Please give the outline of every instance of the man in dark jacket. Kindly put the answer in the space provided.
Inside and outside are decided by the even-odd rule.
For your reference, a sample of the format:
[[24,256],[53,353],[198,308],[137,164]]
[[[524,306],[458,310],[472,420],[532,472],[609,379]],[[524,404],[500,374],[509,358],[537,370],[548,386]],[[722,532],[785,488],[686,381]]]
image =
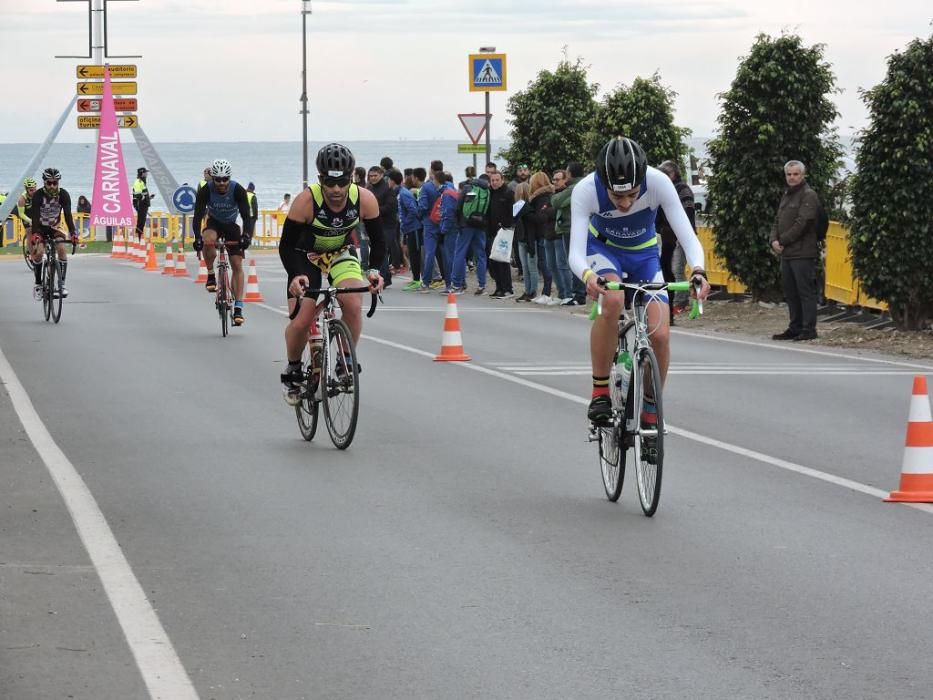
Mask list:
[[788,328],[784,332],[771,336],[776,340],[804,341],[816,338],[817,280],[817,261],[819,254],[816,225],[821,206],[818,196],[805,181],[805,165],[796,159],[785,163],[784,172],[788,187],[781,200],[770,238],[772,250],[781,257],[782,286],[789,311],[790,320]]
[[401,265],[401,253],[399,245],[398,224],[398,205],[396,195],[389,187],[384,176],[385,172],[381,166],[372,166],[368,172],[368,182],[367,187],[375,196],[379,206],[380,218],[385,236],[387,253],[380,272],[385,282],[385,287],[391,286],[392,273],[389,266],[391,262],[396,269]]
[[[505,183],[501,172],[496,171],[489,175],[490,198],[486,226],[486,254],[488,258],[494,238],[500,228],[509,229],[513,227],[513,217],[512,213],[514,198],[513,194]],[[496,299],[514,298],[510,263],[497,261],[489,257],[488,264],[489,271],[495,283],[495,290],[490,296]]]
[[[569,256],[571,219],[571,197],[573,188],[582,178],[584,174],[582,165],[577,162],[569,162],[566,171],[568,179],[564,187],[552,197],[552,204],[555,210],[555,231],[560,234],[563,244],[565,261]],[[586,287],[576,275],[571,275],[571,298],[562,304],[572,306],[582,306],[586,304]]]
[[[684,272],[686,261],[683,250],[680,246],[663,210],[659,209],[656,221],[656,228],[662,239],[660,263],[665,282],[683,281],[685,277]],[[696,229],[694,194],[689,185],[682,181],[677,163],[668,159],[659,165],[658,169],[669,177],[674,185],[683,208],[694,232]],[[689,296],[687,292],[678,292],[674,295],[673,303],[669,306],[671,326],[674,322],[674,314],[686,308]]]

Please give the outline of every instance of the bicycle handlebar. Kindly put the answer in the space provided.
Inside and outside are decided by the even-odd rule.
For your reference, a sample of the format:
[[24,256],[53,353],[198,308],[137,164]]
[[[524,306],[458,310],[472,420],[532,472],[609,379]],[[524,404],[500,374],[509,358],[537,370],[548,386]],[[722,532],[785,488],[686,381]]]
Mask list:
[[[630,283],[611,281],[601,278],[597,281],[603,288],[616,291],[626,289],[633,289],[637,292],[670,290],[676,292],[690,291],[691,286],[699,290],[701,286],[699,283],[688,281],[666,283],[662,282]],[[695,297],[693,297],[689,316],[691,320],[696,318],[703,313],[702,302]],[[602,312],[600,300],[593,304],[588,318],[592,321]]]
[[370,307],[366,315],[367,318],[371,318],[374,314],[377,307],[377,302],[382,300],[382,296],[372,291],[370,287],[361,287],[345,288],[329,287],[327,288],[304,288],[302,297],[297,297],[294,310],[289,315],[289,319],[292,320],[297,316],[301,305],[301,298],[323,294],[327,298],[334,295],[349,293],[360,293],[369,292],[372,296]]

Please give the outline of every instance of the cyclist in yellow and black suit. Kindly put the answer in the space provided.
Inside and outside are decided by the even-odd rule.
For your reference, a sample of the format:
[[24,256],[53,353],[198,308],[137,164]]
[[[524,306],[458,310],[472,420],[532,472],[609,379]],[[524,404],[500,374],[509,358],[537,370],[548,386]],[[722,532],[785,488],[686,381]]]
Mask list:
[[[320,149],[316,162],[320,180],[295,197],[283,226],[279,249],[280,259],[288,274],[288,297],[301,297],[305,288],[321,288],[324,271],[333,286],[347,288],[369,287],[377,292],[382,289],[383,281],[379,272],[386,250],[383,228],[379,218],[378,202],[372,193],[351,183],[356,159],[348,148],[340,144],[332,143]],[[286,399],[290,404],[298,400],[298,385],[301,381],[301,354],[308,337],[308,331],[316,313],[316,303],[303,303],[296,317],[287,326],[285,334],[288,368],[282,376]],[[362,328],[361,294],[338,295],[345,321],[352,335],[354,344],[358,343]],[[364,275],[350,239],[361,218],[370,241],[369,270]]]

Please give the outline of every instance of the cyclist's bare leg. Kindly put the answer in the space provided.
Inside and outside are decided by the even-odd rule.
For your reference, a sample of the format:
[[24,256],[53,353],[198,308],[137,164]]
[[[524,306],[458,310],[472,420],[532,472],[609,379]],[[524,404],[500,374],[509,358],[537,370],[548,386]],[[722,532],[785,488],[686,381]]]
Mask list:
[[[285,337],[288,362],[299,362],[305,345],[308,341],[310,326],[317,312],[317,305],[313,299],[307,298],[303,300],[297,316],[290,321],[285,330]],[[289,299],[289,305],[293,306],[295,300]]]
[[67,262],[67,255],[65,243],[65,238],[56,236],[56,239],[58,242],[56,246],[57,256],[59,260],[63,262]]
[[[361,311],[363,294],[356,293],[339,295],[338,300],[342,309],[342,318],[349,329],[355,346],[357,345],[362,331],[362,320]],[[369,286],[364,280],[356,279],[348,279],[341,282],[338,286],[344,288],[364,288]]]
[[[607,290],[602,297],[602,312],[594,321],[591,328],[591,337],[590,342],[593,377],[605,377],[609,375],[616,349],[619,330],[618,325],[618,320],[622,313],[624,301],[624,292],[620,290]],[[621,281],[618,276],[611,273],[602,275],[606,280],[616,282]]]
[[670,353],[669,340],[670,342],[669,304],[658,301],[653,301],[647,305],[647,320],[649,336],[649,340],[658,362],[660,376],[663,388],[669,367]]
[[44,243],[41,236],[35,241],[31,229],[27,231],[27,245],[30,257],[33,263],[41,263],[42,256],[44,251]]
[[202,231],[204,246],[202,253],[208,273],[213,275],[214,269],[214,263],[217,253],[216,249],[217,237],[217,232],[212,229],[206,229]]
[[229,259],[232,270],[231,276],[233,296],[235,301],[240,301],[243,299],[244,283],[243,255],[230,255]]

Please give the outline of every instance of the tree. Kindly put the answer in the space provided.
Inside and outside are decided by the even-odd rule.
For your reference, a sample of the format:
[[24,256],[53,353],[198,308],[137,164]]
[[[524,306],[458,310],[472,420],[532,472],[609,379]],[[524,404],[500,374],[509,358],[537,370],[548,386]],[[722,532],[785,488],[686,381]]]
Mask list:
[[838,114],[829,96],[834,90],[835,79],[830,67],[823,59],[824,45],[803,46],[800,36],[785,34],[777,38],[759,34],[748,57],[743,58],[729,90],[719,95],[722,105],[718,119],[719,133],[708,145],[712,173],[708,182],[712,224],[715,232],[717,255],[723,258],[729,271],[744,283],[756,299],[780,299],[780,264],[770,251],[768,240],[782,195],[786,188],[782,166],[789,160],[801,160],[806,166],[808,183],[821,195],[825,194],[826,184],[839,168],[842,150],[835,130],[830,127]]
[[903,52],[889,56],[887,74],[882,83],[861,94],[870,112],[869,126],[860,132],[856,158],[856,173],[851,179],[852,222],[849,243],[854,272],[862,287],[870,296],[888,303],[893,320],[900,329],[923,329],[933,314],[933,259],[933,200],[929,191],[933,178],[933,108],[930,101],[933,94],[933,40],[933,36],[925,40],[914,39]]
[[574,65],[565,60],[561,61],[554,72],[542,70],[526,89],[516,93],[508,101],[511,146],[499,152],[499,157],[507,159],[511,168],[520,163],[528,164],[532,171],[539,170],[549,173],[556,169],[565,167],[569,161],[579,160],[584,152],[584,136],[591,123],[596,110],[595,95],[599,85],[587,83],[586,70],[579,58]]
[[623,84],[618,86],[614,92],[606,95],[598,108],[592,129],[586,139],[588,159],[588,164],[592,164],[600,148],[612,137],[622,135],[632,138],[642,146],[650,164],[656,165],[666,160],[672,160],[679,164],[681,172],[685,172],[686,158],[688,150],[685,140],[691,133],[689,129],[677,127],[674,123],[673,104],[676,93],[662,85],[659,74],[655,73],[650,79],[637,77],[630,87]]

